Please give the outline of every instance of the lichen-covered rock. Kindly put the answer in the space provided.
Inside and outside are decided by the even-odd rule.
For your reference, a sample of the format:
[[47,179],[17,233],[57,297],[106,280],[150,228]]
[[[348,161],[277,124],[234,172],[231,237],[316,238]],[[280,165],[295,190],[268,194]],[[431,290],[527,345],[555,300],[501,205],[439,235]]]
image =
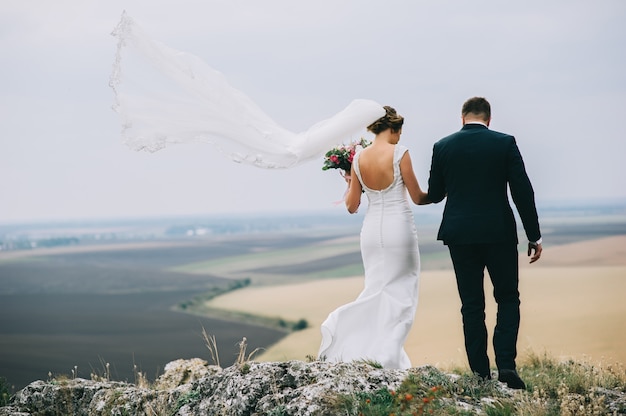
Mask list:
[[192,390],[199,393],[199,400],[186,406],[194,414],[219,415],[264,415],[280,409],[285,415],[324,415],[331,399],[338,394],[359,391],[365,392],[374,391],[384,387],[392,389],[397,388],[407,375],[407,371],[397,370],[385,370],[373,367],[369,364],[356,362],[352,363],[332,363],[322,362],[306,363],[299,361],[274,363],[247,363],[242,366],[234,366],[226,369],[222,372],[193,383]]
[[22,412],[17,407],[11,406],[7,406],[5,407],[0,407],[0,416],[28,416],[32,415],[30,413]]
[[185,416],[208,415],[263,415],[273,413],[287,415],[328,415],[328,404],[336,394],[378,390],[383,387],[396,388],[407,375],[406,371],[380,369],[366,363],[330,363],[322,362],[306,363],[299,361],[264,363],[250,362],[222,369],[199,359],[174,361],[168,364],[163,375],[149,388],[140,387],[129,383],[78,379],[58,381],[36,381],[17,393],[10,405],[0,410],[0,416],[49,415],[75,415],[79,416],[118,415],[159,415],[163,414]]
[[207,361],[197,358],[187,360],[179,359],[171,362],[166,365],[164,369],[164,373],[155,381],[154,388],[160,390],[172,389],[198,380],[210,374],[214,374],[222,371],[221,367],[209,365]]
[[80,379],[58,381],[54,380],[48,382],[40,381],[35,381],[17,393],[11,404],[22,412],[46,415],[66,415],[87,416],[91,415],[90,405],[98,400],[98,396],[109,392],[136,388],[128,383],[105,381],[95,381]]

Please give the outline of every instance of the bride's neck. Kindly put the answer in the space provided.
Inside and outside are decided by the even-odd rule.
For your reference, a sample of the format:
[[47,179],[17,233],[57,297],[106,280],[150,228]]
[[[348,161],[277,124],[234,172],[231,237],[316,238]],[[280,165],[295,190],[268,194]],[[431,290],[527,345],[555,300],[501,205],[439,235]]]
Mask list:
[[393,144],[392,141],[392,135],[391,130],[387,130],[385,131],[380,133],[375,136],[374,142],[373,144],[379,143],[380,144]]

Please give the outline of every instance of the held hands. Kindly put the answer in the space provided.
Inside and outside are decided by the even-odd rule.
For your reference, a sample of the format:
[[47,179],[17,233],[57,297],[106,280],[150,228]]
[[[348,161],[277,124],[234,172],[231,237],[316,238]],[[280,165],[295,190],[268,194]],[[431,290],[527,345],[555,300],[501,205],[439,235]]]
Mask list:
[[537,243],[532,242],[528,242],[528,249],[527,254],[532,257],[531,258],[529,263],[533,263],[540,259],[542,251],[542,245]]

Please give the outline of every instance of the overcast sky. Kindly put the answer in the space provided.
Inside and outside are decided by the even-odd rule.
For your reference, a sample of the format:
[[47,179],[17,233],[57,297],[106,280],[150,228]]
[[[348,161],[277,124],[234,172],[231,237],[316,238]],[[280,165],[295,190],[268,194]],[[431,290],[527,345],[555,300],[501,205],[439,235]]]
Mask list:
[[624,132],[626,98],[626,2],[622,0],[591,1],[567,0],[508,2],[499,1],[333,0],[298,1],[288,0],[181,0],[177,1],[3,0],[0,11],[0,222],[259,212],[267,213],[344,210],[332,204],[343,194],[344,184],[337,171],[321,171],[322,159],[288,170],[269,170],[233,163],[209,145],[178,145],[153,154],[133,152],[121,144],[120,127],[108,82],[116,47],[112,32],[124,9],[154,38],[174,48],[198,55],[249,96],[278,123],[297,133],[343,109],[353,98],[368,98],[394,107],[406,118],[402,141],[410,149],[418,179],[426,187],[433,142],[460,128],[460,106],[469,96],[484,96],[492,103],[492,128],[516,136],[540,205],[554,200],[626,198],[626,136]]

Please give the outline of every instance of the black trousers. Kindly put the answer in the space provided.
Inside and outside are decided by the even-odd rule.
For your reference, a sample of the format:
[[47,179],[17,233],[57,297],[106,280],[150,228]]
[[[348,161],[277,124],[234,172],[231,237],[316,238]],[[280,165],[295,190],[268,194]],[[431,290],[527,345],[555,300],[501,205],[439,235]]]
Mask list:
[[515,360],[517,353],[516,347],[520,320],[520,305],[518,285],[519,277],[517,244],[513,243],[499,244],[482,244],[448,245],[456,276],[458,290],[462,304],[461,309],[466,350],[471,370],[486,378],[490,373],[490,366],[487,351],[488,336],[485,320],[484,270],[487,269],[494,288],[494,297],[497,304],[497,321],[493,337],[496,364],[499,369],[516,369]]

